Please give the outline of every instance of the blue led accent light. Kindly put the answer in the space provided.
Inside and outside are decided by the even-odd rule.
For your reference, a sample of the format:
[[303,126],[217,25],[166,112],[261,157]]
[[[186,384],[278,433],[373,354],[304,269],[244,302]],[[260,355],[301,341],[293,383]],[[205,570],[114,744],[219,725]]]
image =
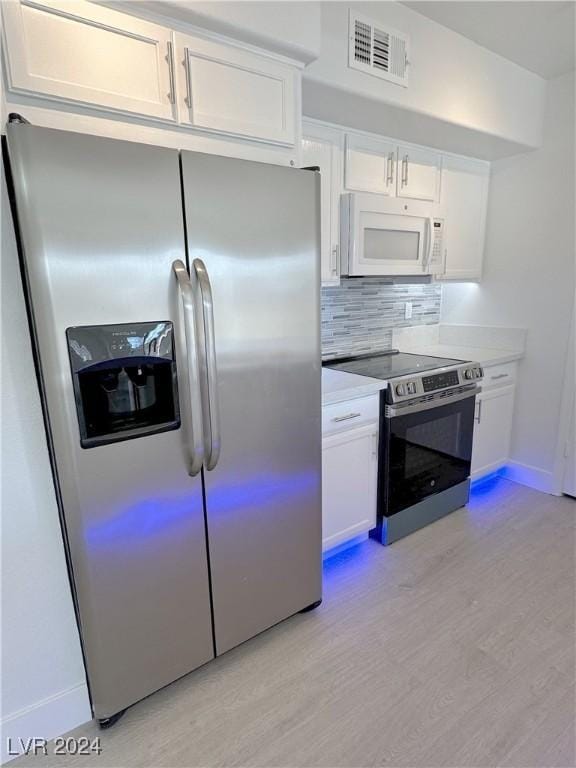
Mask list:
[[295,497],[307,495],[317,487],[319,491],[320,479],[316,471],[307,471],[299,473],[291,474],[269,473],[256,475],[249,479],[233,485],[220,485],[212,489],[209,482],[207,489],[207,503],[209,516],[227,513],[239,506],[258,506],[265,507],[276,501],[279,504],[286,502],[294,503]]
[[153,539],[163,535],[169,535],[189,517],[194,503],[190,498],[150,497],[127,505],[108,517],[88,525],[85,534],[85,541],[90,548],[105,549],[112,549],[116,547],[139,547]]
[[470,496],[472,500],[487,496],[499,492],[501,489],[501,482],[504,479],[501,474],[501,470],[500,470],[480,478],[472,482],[470,490]]
[[[200,488],[198,484],[191,495],[147,497],[121,507],[106,518],[89,524],[84,537],[88,547],[111,549],[118,547],[138,547],[149,544],[152,539],[164,535],[171,536],[180,528],[184,527],[191,514],[199,514],[201,501]],[[314,470],[289,475],[277,473],[259,474],[229,486],[221,485],[207,491],[208,516],[225,515],[239,507],[266,508],[274,504],[293,503],[317,490],[319,499],[320,478]]]

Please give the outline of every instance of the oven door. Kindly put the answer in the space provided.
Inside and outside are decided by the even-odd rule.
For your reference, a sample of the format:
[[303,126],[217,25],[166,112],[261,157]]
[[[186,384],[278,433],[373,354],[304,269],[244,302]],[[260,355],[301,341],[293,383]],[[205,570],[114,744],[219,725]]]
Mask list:
[[432,400],[385,407],[385,414],[381,448],[381,460],[384,471],[383,481],[380,485],[379,513],[388,517],[423,500],[465,481],[470,474],[475,404],[475,397],[480,388],[474,387],[464,393],[460,392],[451,397],[444,395]]

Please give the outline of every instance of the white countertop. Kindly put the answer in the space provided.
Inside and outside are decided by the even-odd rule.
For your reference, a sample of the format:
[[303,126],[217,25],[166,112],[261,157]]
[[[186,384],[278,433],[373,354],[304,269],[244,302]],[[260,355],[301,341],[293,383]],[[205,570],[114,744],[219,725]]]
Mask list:
[[[386,386],[386,382],[382,380],[323,367],[322,372],[322,404],[327,405],[373,394],[378,392]],[[402,347],[400,351],[413,354],[428,355],[477,362],[484,366],[495,365],[515,361],[521,358],[524,354],[522,350],[509,350],[481,347],[446,344],[426,344]]]
[[501,364],[518,360],[524,356],[523,350],[501,349],[463,345],[435,343],[436,344],[424,344],[411,346],[400,346],[401,352],[442,357],[475,362],[485,366]]
[[382,389],[386,387],[387,383],[382,380],[324,367],[322,369],[322,404],[325,405],[333,404],[344,401],[377,393]]

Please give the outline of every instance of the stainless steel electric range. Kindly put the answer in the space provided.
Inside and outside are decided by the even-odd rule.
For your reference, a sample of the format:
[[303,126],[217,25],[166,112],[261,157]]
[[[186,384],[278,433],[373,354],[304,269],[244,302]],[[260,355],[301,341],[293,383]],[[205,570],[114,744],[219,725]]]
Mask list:
[[483,371],[480,365],[473,362],[391,351],[383,353],[326,360],[323,364],[334,369],[384,380],[386,384],[380,394],[380,419],[377,526],[371,533],[372,537],[387,545],[465,505],[469,497],[472,444],[476,396],[480,390]]

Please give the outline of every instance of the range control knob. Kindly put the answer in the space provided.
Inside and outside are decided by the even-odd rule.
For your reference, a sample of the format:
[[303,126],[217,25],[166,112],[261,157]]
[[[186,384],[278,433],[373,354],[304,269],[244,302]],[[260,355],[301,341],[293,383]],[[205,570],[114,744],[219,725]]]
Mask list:
[[405,393],[405,385],[403,384],[397,384],[395,389],[397,394],[401,396],[403,396]]
[[464,370],[464,377],[469,380],[474,378],[474,370],[469,368]]

